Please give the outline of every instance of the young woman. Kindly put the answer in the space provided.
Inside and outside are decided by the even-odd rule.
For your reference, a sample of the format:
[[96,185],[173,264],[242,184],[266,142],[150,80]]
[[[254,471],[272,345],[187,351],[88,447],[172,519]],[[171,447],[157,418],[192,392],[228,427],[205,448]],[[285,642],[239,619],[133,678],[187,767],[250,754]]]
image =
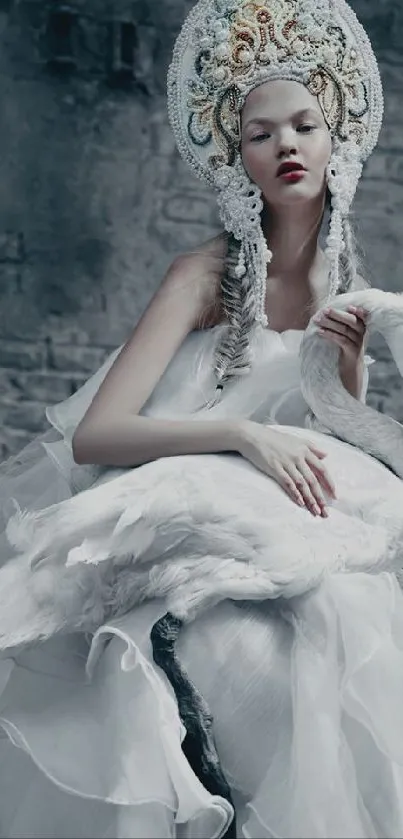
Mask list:
[[[70,400],[47,411],[62,439],[46,434],[3,468],[0,497],[17,499],[23,512],[13,517],[4,503],[0,608],[1,670],[0,835],[10,837],[352,837],[401,837],[403,828],[403,597],[394,571],[401,562],[403,488],[395,473],[360,450],[317,430],[301,391],[299,349],[312,317],[326,346],[337,347],[340,378],[351,399],[364,402],[368,378],[364,350],[367,315],[365,308],[337,305],[337,293],[366,287],[358,273],[348,211],[363,160],[379,127],[380,93],[368,43],[344,3],[297,4],[294,0],[201,0],[180,35],[170,75],[171,118],[178,137],[185,134],[200,173],[216,183],[225,231],[174,262],[130,338]],[[187,86],[190,44],[197,54],[195,86]],[[366,94],[367,109],[352,104],[354,85]],[[332,204],[326,247],[321,246],[326,207]],[[298,65],[309,45],[309,77]],[[329,85],[346,97],[338,111]]]

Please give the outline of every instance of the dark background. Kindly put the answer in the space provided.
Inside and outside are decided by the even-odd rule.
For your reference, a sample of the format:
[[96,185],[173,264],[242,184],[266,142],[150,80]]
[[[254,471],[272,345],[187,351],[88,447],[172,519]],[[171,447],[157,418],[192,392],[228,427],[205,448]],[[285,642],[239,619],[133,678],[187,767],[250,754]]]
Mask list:
[[[193,0],[74,0],[70,3],[39,0],[0,0],[0,460],[15,452],[47,426],[43,408],[67,397],[96,369],[111,350],[127,338],[174,255],[217,231],[215,200],[179,159],[166,117],[165,82],[173,41]],[[402,260],[403,216],[403,4],[398,0],[354,0],[351,4],[368,31],[379,60],[385,90],[386,114],[379,146],[368,164],[354,205],[371,282],[387,290],[403,290]],[[403,422],[403,395],[399,376],[382,341],[370,345],[378,363],[372,366],[369,403]]]

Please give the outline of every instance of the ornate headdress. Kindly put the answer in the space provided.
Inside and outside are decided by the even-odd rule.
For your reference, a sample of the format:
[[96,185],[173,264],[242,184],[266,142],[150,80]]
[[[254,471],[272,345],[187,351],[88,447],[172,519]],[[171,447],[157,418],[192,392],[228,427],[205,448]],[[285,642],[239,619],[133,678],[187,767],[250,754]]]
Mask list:
[[326,250],[330,265],[329,298],[340,292],[340,257],[344,248],[345,222],[361,175],[363,163],[376,145],[383,118],[383,94],[378,66],[366,33],[345,0],[200,0],[189,14],[176,43],[168,77],[168,113],[180,153],[199,177],[217,190],[220,216],[226,230],[240,242],[239,257],[234,276],[242,277],[249,271],[253,274],[254,294],[254,320],[266,326],[265,299],[267,264],[273,257],[267,247],[261,225],[262,193],[245,172],[240,153],[240,113],[247,96],[254,88],[269,80],[286,79],[303,83],[312,94],[317,96],[332,137],[333,150],[327,170],[327,183],[331,196],[331,215]]

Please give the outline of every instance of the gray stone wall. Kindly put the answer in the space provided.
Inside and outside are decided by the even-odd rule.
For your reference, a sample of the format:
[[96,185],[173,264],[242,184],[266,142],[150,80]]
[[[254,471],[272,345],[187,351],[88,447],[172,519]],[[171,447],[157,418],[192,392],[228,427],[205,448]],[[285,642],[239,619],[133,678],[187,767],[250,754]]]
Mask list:
[[[129,335],[175,254],[212,235],[218,229],[214,200],[179,160],[166,118],[165,80],[172,44],[192,0],[72,1],[71,8],[78,14],[72,35],[73,59],[63,67],[54,60],[54,42],[49,34],[49,4],[40,0],[4,0],[0,5],[0,304],[0,460],[17,451],[46,426],[44,406],[68,397],[100,365],[106,354]],[[395,0],[354,0],[353,5],[366,25],[380,59],[386,99],[385,123],[378,149],[369,162],[354,205],[372,284],[391,290],[402,290],[401,249],[403,214],[403,162],[402,149],[403,7]],[[370,404],[403,421],[402,391],[398,374],[385,347],[379,341],[371,348],[378,361],[371,369]],[[135,25],[137,43],[134,54],[134,80],[119,76],[114,58],[120,24]]]

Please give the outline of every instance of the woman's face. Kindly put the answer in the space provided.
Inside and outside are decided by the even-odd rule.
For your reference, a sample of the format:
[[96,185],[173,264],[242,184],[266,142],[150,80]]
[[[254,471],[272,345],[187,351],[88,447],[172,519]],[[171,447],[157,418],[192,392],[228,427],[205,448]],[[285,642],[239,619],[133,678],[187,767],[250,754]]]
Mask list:
[[[276,80],[265,83],[254,89],[247,97],[241,115],[242,138],[241,149],[243,164],[251,180],[260,187],[267,204],[273,207],[306,202],[326,193],[326,169],[332,150],[331,136],[318,101],[303,85],[293,81]],[[302,165],[304,170],[301,174],[287,177],[278,175],[278,168],[285,162],[294,162]]]

